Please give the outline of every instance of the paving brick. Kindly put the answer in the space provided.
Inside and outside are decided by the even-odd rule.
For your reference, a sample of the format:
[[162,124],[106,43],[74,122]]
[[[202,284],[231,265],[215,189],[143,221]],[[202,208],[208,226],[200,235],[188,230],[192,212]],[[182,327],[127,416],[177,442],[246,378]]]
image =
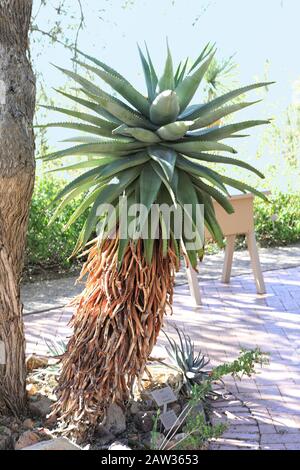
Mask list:
[[300,442],[300,434],[281,434],[275,433],[277,434],[266,434],[261,436],[261,444],[290,444],[295,443],[299,444]]
[[259,430],[262,435],[267,434],[275,434],[277,430],[275,426],[271,424],[263,424],[259,423]]
[[229,409],[230,407],[239,406],[241,405],[241,402],[237,400],[230,400],[226,401],[220,401],[212,402],[211,405],[214,408],[222,408]]
[[225,424],[229,426],[233,426],[231,425],[238,426],[250,425],[252,424],[256,425],[256,421],[252,418],[236,419],[229,419],[226,417],[213,417],[212,416],[211,421],[213,425],[220,424]]
[[[260,442],[259,441],[260,436],[258,432],[248,433],[244,433],[237,431],[233,431],[230,427],[229,431],[226,431],[222,436],[223,438],[230,439],[236,439],[245,441],[249,441],[253,442],[255,440],[256,442]],[[257,432],[257,427],[256,430]]]
[[258,441],[255,440],[251,441],[246,440],[230,439],[221,438],[217,440],[221,445],[230,446],[234,446],[239,448],[244,447],[249,449],[253,448],[257,449],[259,448],[259,444]]

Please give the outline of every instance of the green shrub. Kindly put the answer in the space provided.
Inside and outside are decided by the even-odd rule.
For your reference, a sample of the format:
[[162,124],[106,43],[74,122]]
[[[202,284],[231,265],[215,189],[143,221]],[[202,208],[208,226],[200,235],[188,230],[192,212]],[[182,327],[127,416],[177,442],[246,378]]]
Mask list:
[[70,227],[67,231],[64,231],[64,226],[80,201],[72,201],[66,208],[61,216],[50,226],[48,226],[49,221],[53,213],[54,207],[50,205],[60,189],[64,187],[64,181],[59,180],[51,177],[37,178],[31,207],[28,232],[26,256],[26,267],[35,268],[39,267],[46,268],[68,268],[73,261],[68,260],[74,248],[78,235],[83,223],[84,218],[79,218],[75,224]]
[[256,198],[254,206],[255,218],[255,227],[256,233],[260,246],[282,246],[294,243],[300,241],[300,193],[287,194],[279,193],[270,197],[271,204],[266,203],[257,199]]

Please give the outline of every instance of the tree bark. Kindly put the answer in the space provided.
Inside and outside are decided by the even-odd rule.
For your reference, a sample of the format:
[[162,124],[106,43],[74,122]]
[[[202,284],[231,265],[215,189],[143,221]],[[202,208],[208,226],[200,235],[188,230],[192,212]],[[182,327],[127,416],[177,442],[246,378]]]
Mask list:
[[0,409],[19,415],[26,409],[26,388],[25,343],[22,313],[23,306],[20,300],[20,284],[25,246],[29,210],[34,183],[35,168],[34,149],[33,119],[35,103],[35,80],[28,56],[28,37],[32,8],[32,0],[0,0],[0,341],[4,342],[5,358],[4,365],[0,365]]

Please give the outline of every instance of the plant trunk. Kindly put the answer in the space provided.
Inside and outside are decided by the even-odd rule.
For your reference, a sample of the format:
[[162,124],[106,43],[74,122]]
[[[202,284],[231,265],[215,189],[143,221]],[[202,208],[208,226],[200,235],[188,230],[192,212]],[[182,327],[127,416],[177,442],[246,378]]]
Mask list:
[[69,425],[68,429],[79,438],[84,438],[86,431],[92,432],[96,426],[104,420],[108,406],[114,402],[122,406],[129,397],[136,379],[141,379],[149,356],[160,332],[167,307],[172,308],[172,302],[175,271],[178,267],[176,254],[169,247],[167,257],[163,257],[163,241],[155,240],[152,263],[148,265],[142,253],[142,241],[130,245],[125,253],[121,267],[118,266],[118,239],[108,239],[100,246],[95,242],[90,249],[87,262],[83,268],[81,278],[87,274],[86,289],[74,301],[76,308],[72,323],[74,332],[62,361],[62,370],[57,391],[58,399],[54,412]]
[[29,210],[34,183],[35,168],[34,151],[33,119],[35,103],[35,81],[28,55],[28,36],[32,7],[32,0],[0,0],[0,340],[4,345],[5,357],[0,366],[0,409],[19,415],[26,409],[26,388],[25,343],[20,294],[20,284],[25,246]]

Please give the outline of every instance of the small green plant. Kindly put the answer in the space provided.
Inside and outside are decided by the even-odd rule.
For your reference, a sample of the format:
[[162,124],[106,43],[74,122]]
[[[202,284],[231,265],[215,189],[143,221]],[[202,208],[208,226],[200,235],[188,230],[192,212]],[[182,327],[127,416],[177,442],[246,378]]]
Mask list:
[[252,350],[242,349],[238,358],[234,361],[230,363],[225,363],[218,366],[212,370],[210,379],[215,381],[219,380],[224,376],[228,375],[232,375],[241,379],[244,375],[251,376],[255,371],[255,365],[259,364],[261,366],[265,365],[269,363],[269,358],[268,354],[263,352],[258,348]]
[[177,370],[181,372],[182,376],[182,386],[181,391],[189,395],[190,395],[193,385],[201,383],[207,376],[208,372],[203,369],[209,364],[209,360],[201,352],[195,353],[195,345],[191,340],[190,336],[176,326],[174,326],[178,337],[178,343],[165,332],[164,333],[170,346],[165,346],[169,356],[173,362]]

